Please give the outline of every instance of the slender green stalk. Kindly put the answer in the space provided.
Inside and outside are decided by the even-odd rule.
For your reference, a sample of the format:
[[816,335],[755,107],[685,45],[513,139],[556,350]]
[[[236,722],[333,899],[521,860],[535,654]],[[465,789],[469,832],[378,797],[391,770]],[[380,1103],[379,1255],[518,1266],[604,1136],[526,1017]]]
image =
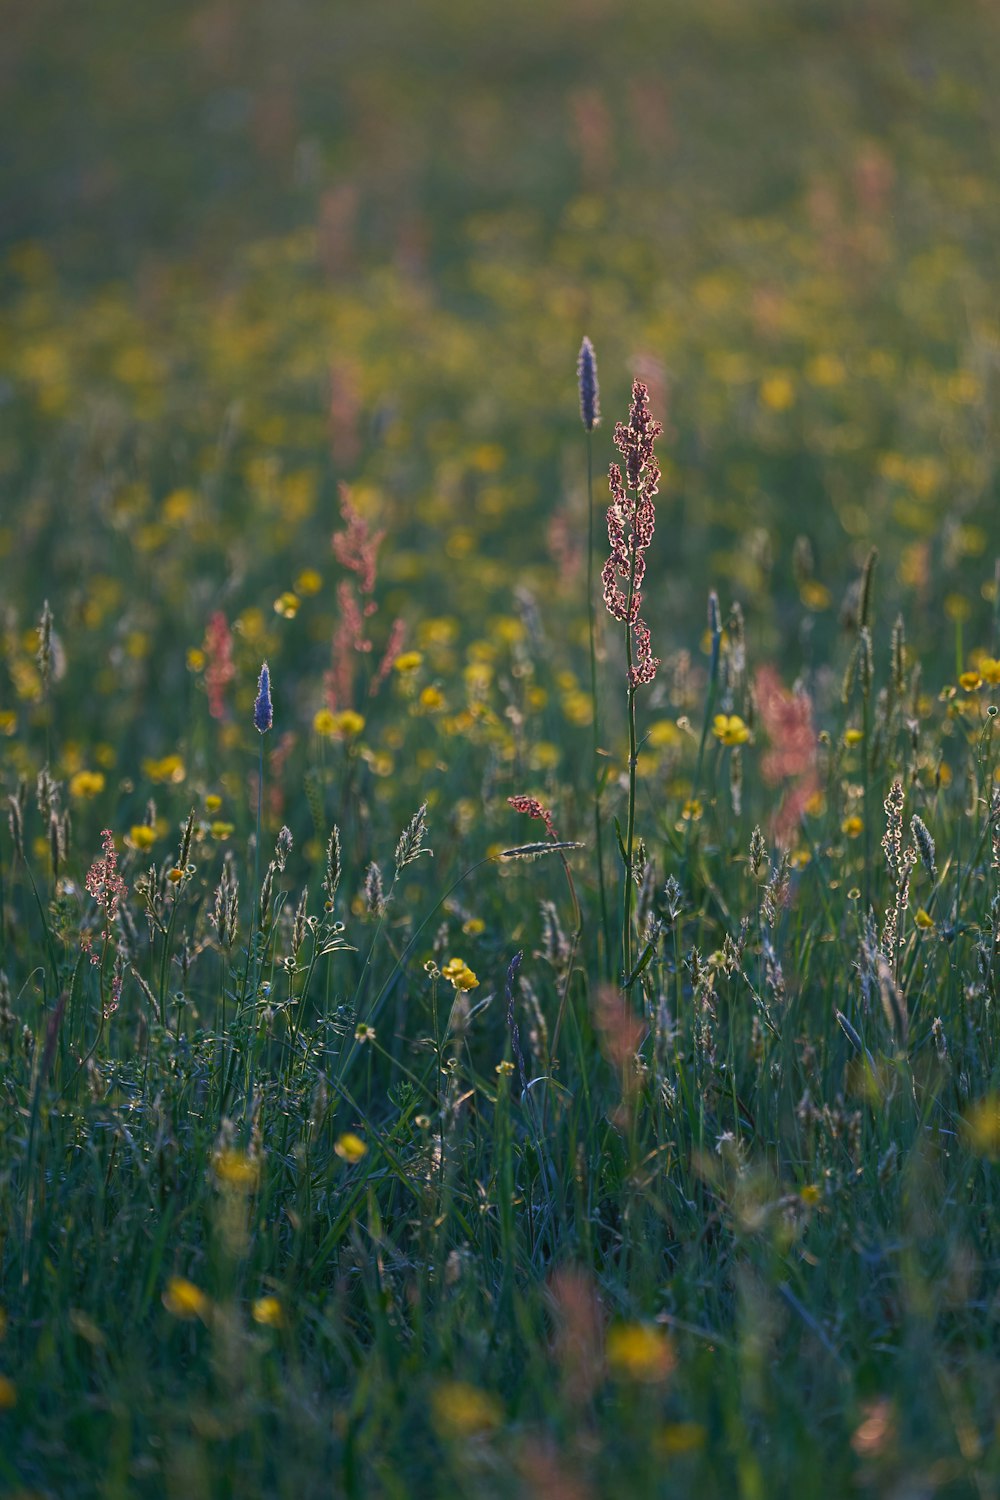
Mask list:
[[[622,957],[623,968],[622,982],[632,973],[631,914],[632,910],[637,746],[635,711],[635,687],[632,682],[633,655],[632,648],[632,609],[634,597],[637,549],[633,540],[627,601],[628,605],[625,624],[627,672],[628,680],[629,785],[626,835],[626,863],[623,902]],[[640,492],[635,488],[632,527],[634,539]]]
[[601,916],[601,929],[604,941],[605,964],[610,979],[612,942],[605,881],[601,808],[599,721],[597,685],[596,616],[594,589],[594,555],[595,549],[594,522],[592,433],[588,428],[586,432],[587,454],[588,543],[587,588],[593,752],[593,787],[595,842]]

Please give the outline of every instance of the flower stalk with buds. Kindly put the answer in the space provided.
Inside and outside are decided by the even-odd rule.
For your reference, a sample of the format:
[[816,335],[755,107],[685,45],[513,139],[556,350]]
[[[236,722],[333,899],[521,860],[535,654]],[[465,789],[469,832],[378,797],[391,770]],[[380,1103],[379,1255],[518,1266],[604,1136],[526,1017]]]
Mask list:
[[611,553],[602,571],[605,605],[613,618],[625,624],[629,737],[629,787],[624,888],[622,946],[623,978],[632,974],[631,920],[633,869],[637,746],[635,711],[636,689],[653,681],[660,661],[652,653],[650,629],[640,615],[646,562],[644,558],[655,529],[655,501],[660,473],[653,446],[663,427],[650,414],[647,386],[642,381],[634,380],[628,424],[616,423],[613,440],[621,455],[625,471],[615,462],[609,468],[610,505],[606,516]]

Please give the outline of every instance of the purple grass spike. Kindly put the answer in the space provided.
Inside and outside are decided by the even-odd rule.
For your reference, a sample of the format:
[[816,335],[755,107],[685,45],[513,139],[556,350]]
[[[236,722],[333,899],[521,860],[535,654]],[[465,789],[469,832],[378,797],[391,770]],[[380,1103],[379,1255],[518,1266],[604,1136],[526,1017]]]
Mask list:
[[579,352],[577,366],[581,415],[584,427],[589,432],[600,423],[600,395],[595,352],[589,338],[584,336]]
[[271,696],[269,668],[266,660],[261,667],[258,684],[258,691],[253,713],[253,722],[259,733],[266,734],[273,726],[273,709]]

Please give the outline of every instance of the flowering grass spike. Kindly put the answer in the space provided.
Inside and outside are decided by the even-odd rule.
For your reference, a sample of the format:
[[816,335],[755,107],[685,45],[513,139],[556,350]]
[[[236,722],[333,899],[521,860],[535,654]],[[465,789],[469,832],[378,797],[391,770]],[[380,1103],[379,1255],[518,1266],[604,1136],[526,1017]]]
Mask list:
[[590,433],[600,422],[600,394],[595,353],[590,339],[584,335],[579,353],[577,366],[581,417],[585,429]]
[[273,707],[271,697],[269,668],[266,661],[262,664],[259,677],[257,698],[254,705],[253,720],[255,728],[262,734],[267,733],[273,726]]

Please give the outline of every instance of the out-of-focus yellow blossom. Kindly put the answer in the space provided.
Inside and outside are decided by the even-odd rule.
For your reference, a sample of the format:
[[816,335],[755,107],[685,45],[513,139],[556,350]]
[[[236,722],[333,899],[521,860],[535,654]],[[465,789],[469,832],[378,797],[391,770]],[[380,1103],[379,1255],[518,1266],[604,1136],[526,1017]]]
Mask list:
[[299,610],[301,601],[294,592],[286,591],[281,594],[274,602],[273,606],[275,613],[284,618],[291,619],[295,618]]
[[353,709],[345,709],[333,714],[333,736],[343,739],[354,739],[364,730],[366,721],[363,715]]
[[258,1325],[275,1328],[283,1327],[285,1320],[284,1311],[281,1301],[272,1294],[255,1299],[251,1307],[251,1314],[253,1319]]
[[364,1140],[353,1132],[345,1132],[339,1136],[334,1147],[335,1152],[341,1159],[350,1164],[356,1164],[367,1154],[368,1148]]
[[463,1382],[449,1382],[437,1387],[432,1394],[431,1402],[434,1425],[441,1436],[458,1441],[467,1440],[496,1429],[502,1421],[502,1411],[497,1402],[485,1392]]
[[321,591],[323,582],[322,577],[319,572],[311,568],[307,568],[302,571],[295,580],[294,587],[296,593],[304,598],[316,595]]
[[129,832],[129,840],[136,849],[143,852],[148,851],[153,845],[156,839],[156,830],[148,825],[133,825]]
[[982,686],[983,679],[977,671],[964,671],[959,678],[959,684],[965,692],[971,692],[975,691]]
[[981,1099],[969,1107],[962,1122],[964,1139],[973,1151],[992,1160],[1000,1159],[1000,1094],[993,1093]]
[[173,1275],[168,1281],[162,1297],[164,1307],[175,1317],[187,1321],[206,1317],[210,1309],[210,1300],[195,1284],[184,1278]]
[[978,669],[984,682],[991,686],[1000,686],[1000,659],[984,656],[979,660]]
[[260,1161],[235,1148],[227,1148],[215,1153],[212,1164],[216,1178],[225,1185],[243,1192],[252,1192],[257,1188],[260,1178]]
[[563,712],[568,722],[578,727],[583,727],[591,724],[592,714],[592,701],[589,693],[582,690],[577,690],[565,694],[562,699],[562,706]]
[[179,754],[173,754],[157,759],[144,759],[142,763],[142,770],[149,779],[156,783],[179,784],[183,782],[186,776],[186,768],[183,760]]
[[915,925],[924,930],[928,930],[934,928],[934,920],[926,910],[921,907],[915,912],[914,917]]
[[808,361],[805,368],[806,379],[813,385],[826,388],[835,387],[843,384],[847,374],[846,368],[843,362],[838,356],[830,354],[818,354]]
[[526,637],[526,630],[522,621],[518,618],[506,615],[492,617],[489,623],[490,630],[502,644],[510,646],[524,641]]
[[431,647],[446,647],[454,644],[459,634],[459,622],[452,617],[434,617],[422,621],[417,629],[418,640],[425,649]]
[[843,820],[841,824],[841,830],[844,835],[851,839],[857,838],[863,831],[863,820],[857,815],[850,815]]
[[209,830],[211,837],[217,840],[223,841],[231,837],[235,830],[235,825],[231,822],[220,820],[214,820],[209,826]]
[[796,397],[794,382],[788,374],[781,372],[775,372],[764,379],[761,383],[759,393],[762,404],[772,411],[779,413],[787,411],[794,405]]
[[81,800],[88,800],[100,794],[105,788],[106,781],[103,773],[89,770],[80,770],[70,779],[69,790],[72,797]]
[[681,744],[683,736],[675,721],[667,719],[653,721],[645,735],[646,743],[653,749],[671,748]]
[[817,612],[829,608],[832,601],[829,589],[819,581],[807,578],[800,587],[800,599],[804,606],[811,611]]
[[421,665],[423,661],[423,656],[421,652],[416,650],[410,650],[401,653],[396,659],[393,665],[395,671],[402,676],[415,672]]
[[635,1323],[614,1326],[608,1332],[606,1344],[606,1356],[609,1369],[620,1377],[641,1383],[659,1383],[667,1378],[676,1365],[676,1355],[671,1341],[663,1330],[644,1324]]
[[864,734],[862,730],[855,727],[851,727],[846,730],[844,736],[845,745],[849,747],[853,747],[861,743],[864,738]]
[[438,687],[433,685],[427,685],[420,694],[419,705],[426,712],[438,712],[444,709],[446,705],[446,700]]

